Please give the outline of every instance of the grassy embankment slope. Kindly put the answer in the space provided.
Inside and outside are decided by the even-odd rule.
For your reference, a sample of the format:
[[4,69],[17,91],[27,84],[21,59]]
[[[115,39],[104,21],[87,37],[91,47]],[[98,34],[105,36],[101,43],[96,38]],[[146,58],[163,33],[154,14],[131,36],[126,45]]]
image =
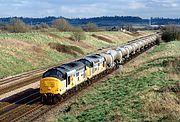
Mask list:
[[[45,67],[51,66],[55,64],[59,64],[62,61],[75,58],[79,56],[81,56],[94,51],[100,48],[104,48],[112,46],[118,44],[124,43],[132,39],[152,33],[153,32],[140,32],[138,36],[129,35],[121,32],[105,32],[89,33],[85,33],[86,35],[86,39],[81,41],[82,42],[75,42],[71,40],[71,33],[69,32],[53,32],[39,33],[35,32],[37,33],[0,33],[0,78],[28,71]],[[92,34],[96,34],[102,38],[93,37]]]
[[176,122],[180,120],[180,56],[180,41],[174,41],[167,43],[163,43],[159,46],[152,49],[136,58],[136,60],[132,61],[124,66],[123,72],[106,81],[101,82],[100,85],[95,85],[87,94],[73,102],[68,106],[62,110],[57,121],[71,121],[75,122],[82,121],[135,121],[139,122],[142,121],[169,121]]

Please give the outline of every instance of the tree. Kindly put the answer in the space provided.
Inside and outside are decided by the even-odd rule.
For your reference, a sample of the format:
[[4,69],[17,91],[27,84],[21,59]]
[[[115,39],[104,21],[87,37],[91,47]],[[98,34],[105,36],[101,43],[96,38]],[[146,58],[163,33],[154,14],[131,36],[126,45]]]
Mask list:
[[45,32],[49,30],[49,25],[45,23],[43,23],[36,25],[32,26],[32,29],[38,31],[36,30],[43,32]]
[[85,35],[84,30],[83,32],[82,28],[79,27],[77,28],[72,29],[72,38],[74,41],[78,41],[82,40],[86,38]]
[[6,29],[6,25],[4,23],[0,23],[0,31],[4,31]]
[[30,27],[25,24],[24,22],[19,19],[15,18],[13,18],[10,22],[10,24],[6,26],[8,32],[17,33],[24,33],[30,31]]
[[49,27],[49,25],[45,23],[41,23],[40,26],[40,28],[43,28],[48,29]]
[[58,29],[60,31],[70,31],[71,30],[71,26],[68,22],[67,20],[63,19],[58,19],[54,20],[52,25],[53,27]]
[[96,24],[92,23],[90,23],[86,24],[86,25],[83,29],[86,31],[90,32],[94,32],[98,31],[98,28]]

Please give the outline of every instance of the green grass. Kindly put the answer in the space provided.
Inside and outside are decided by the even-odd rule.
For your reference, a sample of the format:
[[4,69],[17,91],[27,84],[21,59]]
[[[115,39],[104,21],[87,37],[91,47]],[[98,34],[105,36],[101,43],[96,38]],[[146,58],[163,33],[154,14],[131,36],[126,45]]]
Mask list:
[[47,38],[49,37],[45,35],[40,33],[35,32],[33,33],[0,33],[0,39],[16,39],[22,41],[24,41],[37,44],[42,44],[46,43],[44,44],[51,42],[56,42],[56,40],[51,38]]
[[97,49],[102,48],[110,47],[111,45],[111,44],[103,41],[95,38],[90,35],[87,35],[86,38],[87,39],[83,41],[91,45],[92,45],[97,48]]
[[[24,72],[42,68],[58,64],[63,61],[68,59],[72,59],[74,57],[70,55],[65,53],[61,53],[55,50],[53,50],[48,47],[48,43],[53,42],[57,42],[61,44],[65,44],[61,42],[59,42],[53,38],[50,38],[44,34],[38,33],[0,33],[0,39],[2,39],[5,43],[6,39],[12,39],[16,45],[16,46],[7,43],[8,46],[2,45],[2,47],[0,47],[0,54],[1,58],[0,63],[0,78],[17,74]],[[39,50],[41,51],[35,51],[35,49]]]
[[[22,59],[15,57],[9,54],[7,50],[2,50],[1,48],[0,55],[1,59],[0,68],[0,77],[6,76],[13,75],[17,73],[20,73],[31,69],[32,65],[31,64],[27,62]],[[20,53],[22,52],[17,52]],[[23,66],[25,67],[20,67]]]
[[[174,79],[170,79],[167,77],[170,72],[169,68],[170,64],[166,62],[173,62],[178,59],[179,55],[178,51],[179,49],[180,42],[175,41],[168,43],[164,43],[157,47],[153,50],[144,55],[137,57],[137,60],[143,60],[146,62],[140,64],[134,69],[131,65],[126,67],[132,69],[121,74],[117,75],[110,79],[101,83],[101,85],[95,86],[85,95],[69,105],[60,112],[57,121],[62,122],[70,121],[68,122],[82,122],[86,121],[91,122],[98,121],[131,121],[135,122],[146,121],[176,121],[180,120],[179,116],[180,112],[175,110],[176,107],[167,108],[171,105],[167,104],[172,102],[174,106],[178,105],[174,99],[180,101],[180,96],[174,92],[166,92],[162,90],[168,86],[171,86],[176,83],[180,83],[180,79],[178,80]],[[159,57],[152,60],[151,58],[152,54],[154,57],[159,56]],[[165,51],[166,55],[162,55]],[[157,69],[152,71],[152,68]],[[173,52],[174,50],[174,54],[168,52]],[[180,70],[178,67],[176,70]],[[149,57],[145,59],[144,57]]]
[[[90,33],[86,33],[86,39],[81,41],[85,41],[83,42],[87,43],[96,47],[96,48],[100,48],[110,46],[110,44],[105,42],[101,40],[99,40],[95,38],[91,37],[91,33],[89,34]],[[71,37],[72,34],[69,32],[63,32],[61,33],[56,32],[52,33],[60,37]]]

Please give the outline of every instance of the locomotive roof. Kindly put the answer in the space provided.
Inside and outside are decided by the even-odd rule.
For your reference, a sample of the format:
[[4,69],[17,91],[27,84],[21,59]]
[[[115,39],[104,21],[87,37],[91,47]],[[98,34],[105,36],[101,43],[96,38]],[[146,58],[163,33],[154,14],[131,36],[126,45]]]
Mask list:
[[57,70],[58,70],[64,74],[65,74],[70,71],[74,70],[78,70],[86,66],[82,63],[80,62],[70,62],[72,63],[64,64],[63,65],[53,68]]
[[104,57],[101,56],[99,55],[94,54],[96,55],[90,55],[85,57],[85,59],[91,62],[97,62]]
[[81,62],[75,61],[77,62],[73,62],[66,64],[64,64],[60,67],[62,67],[69,70],[78,69],[83,68],[85,65]]
[[61,73],[65,75],[68,71],[69,73],[69,70],[63,67],[59,66],[60,67],[55,67],[55,69],[61,72]]

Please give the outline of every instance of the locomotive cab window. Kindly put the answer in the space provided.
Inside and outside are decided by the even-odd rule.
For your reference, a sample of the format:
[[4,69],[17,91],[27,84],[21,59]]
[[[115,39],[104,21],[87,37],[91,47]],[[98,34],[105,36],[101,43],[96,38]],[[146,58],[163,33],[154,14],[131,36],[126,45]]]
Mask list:
[[103,61],[103,67],[105,67],[105,61]]
[[67,83],[69,86],[71,78],[69,75],[67,81],[69,83]]
[[75,74],[77,75],[75,76],[79,76],[79,72]]
[[50,69],[52,70],[49,70],[43,74],[43,78],[48,77],[53,77],[60,78],[64,78],[64,75],[59,71],[55,69]]

